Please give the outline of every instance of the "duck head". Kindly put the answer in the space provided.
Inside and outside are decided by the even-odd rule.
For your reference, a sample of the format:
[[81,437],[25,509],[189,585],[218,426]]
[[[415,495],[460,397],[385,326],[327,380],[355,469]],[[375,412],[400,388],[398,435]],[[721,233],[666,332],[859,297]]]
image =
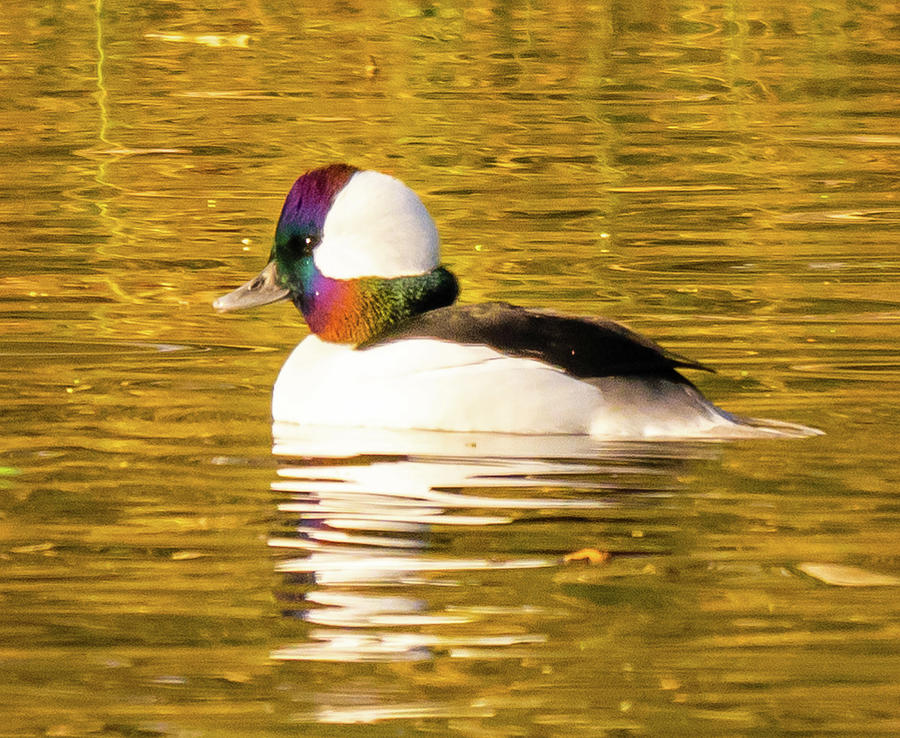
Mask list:
[[312,331],[327,341],[357,344],[367,341],[413,315],[452,303],[459,292],[454,276],[439,264],[439,237],[434,223],[418,196],[399,180],[376,171],[360,170],[347,164],[335,164],[307,172],[297,179],[284,201],[268,263],[260,274],[232,292],[217,299],[212,305],[221,312],[262,305],[290,298],[304,316]]

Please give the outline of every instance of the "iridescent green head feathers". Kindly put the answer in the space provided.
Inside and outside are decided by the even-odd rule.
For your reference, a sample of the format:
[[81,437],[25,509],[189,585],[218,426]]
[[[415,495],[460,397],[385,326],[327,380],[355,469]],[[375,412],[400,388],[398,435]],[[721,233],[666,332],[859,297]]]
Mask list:
[[303,314],[311,330],[325,340],[355,344],[363,343],[418,313],[453,303],[459,290],[452,274],[439,265],[439,240],[434,223],[416,194],[397,179],[374,171],[364,171],[345,164],[336,164],[307,172],[295,182],[284,202],[267,267],[258,277],[213,303],[219,311],[247,307],[290,297]]

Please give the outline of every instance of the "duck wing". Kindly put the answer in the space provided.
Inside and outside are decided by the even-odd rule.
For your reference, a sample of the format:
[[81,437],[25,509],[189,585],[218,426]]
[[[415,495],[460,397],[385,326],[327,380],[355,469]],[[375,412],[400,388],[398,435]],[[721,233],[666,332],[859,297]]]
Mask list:
[[471,345],[486,345],[506,355],[534,359],[557,367],[569,374],[582,379],[610,376],[655,375],[684,381],[675,370],[682,367],[712,371],[699,363],[667,351],[651,340],[613,321],[601,318],[568,316],[550,311],[528,309],[501,302],[492,302],[470,305],[453,305],[425,312],[358,347],[362,349],[403,339],[430,338]]

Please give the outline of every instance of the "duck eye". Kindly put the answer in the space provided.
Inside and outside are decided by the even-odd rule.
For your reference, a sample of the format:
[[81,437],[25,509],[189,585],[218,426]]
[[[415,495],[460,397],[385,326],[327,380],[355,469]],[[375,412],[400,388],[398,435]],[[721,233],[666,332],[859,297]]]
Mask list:
[[320,240],[315,234],[310,235],[293,235],[286,244],[288,250],[292,253],[298,256],[302,256],[309,255],[314,248],[319,244]]
[[302,251],[307,254],[311,252],[320,242],[320,238],[313,234],[300,237],[298,246],[299,245]]

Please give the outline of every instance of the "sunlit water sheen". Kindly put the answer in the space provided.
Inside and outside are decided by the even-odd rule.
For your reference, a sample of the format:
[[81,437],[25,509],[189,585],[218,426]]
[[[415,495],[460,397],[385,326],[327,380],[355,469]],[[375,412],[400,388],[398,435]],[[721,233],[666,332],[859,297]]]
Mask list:
[[[3,4],[0,217],[0,413],[0,731],[4,736],[533,735],[895,735],[900,725],[897,425],[900,418],[897,81],[900,77],[900,28],[895,10],[838,4],[713,7],[638,3],[610,6],[408,4],[226,3],[204,11],[187,2],[46,4],[11,0]],[[306,330],[288,304],[224,318],[209,303],[262,267],[284,193],[301,170],[335,160],[392,172],[419,192],[439,224],[446,264],[459,276],[464,300],[496,299],[618,319],[718,371],[692,378],[721,406],[738,413],[804,423],[827,431],[817,439],[716,444],[599,444],[588,439],[412,434],[278,434],[274,449],[268,402],[278,367]]]

